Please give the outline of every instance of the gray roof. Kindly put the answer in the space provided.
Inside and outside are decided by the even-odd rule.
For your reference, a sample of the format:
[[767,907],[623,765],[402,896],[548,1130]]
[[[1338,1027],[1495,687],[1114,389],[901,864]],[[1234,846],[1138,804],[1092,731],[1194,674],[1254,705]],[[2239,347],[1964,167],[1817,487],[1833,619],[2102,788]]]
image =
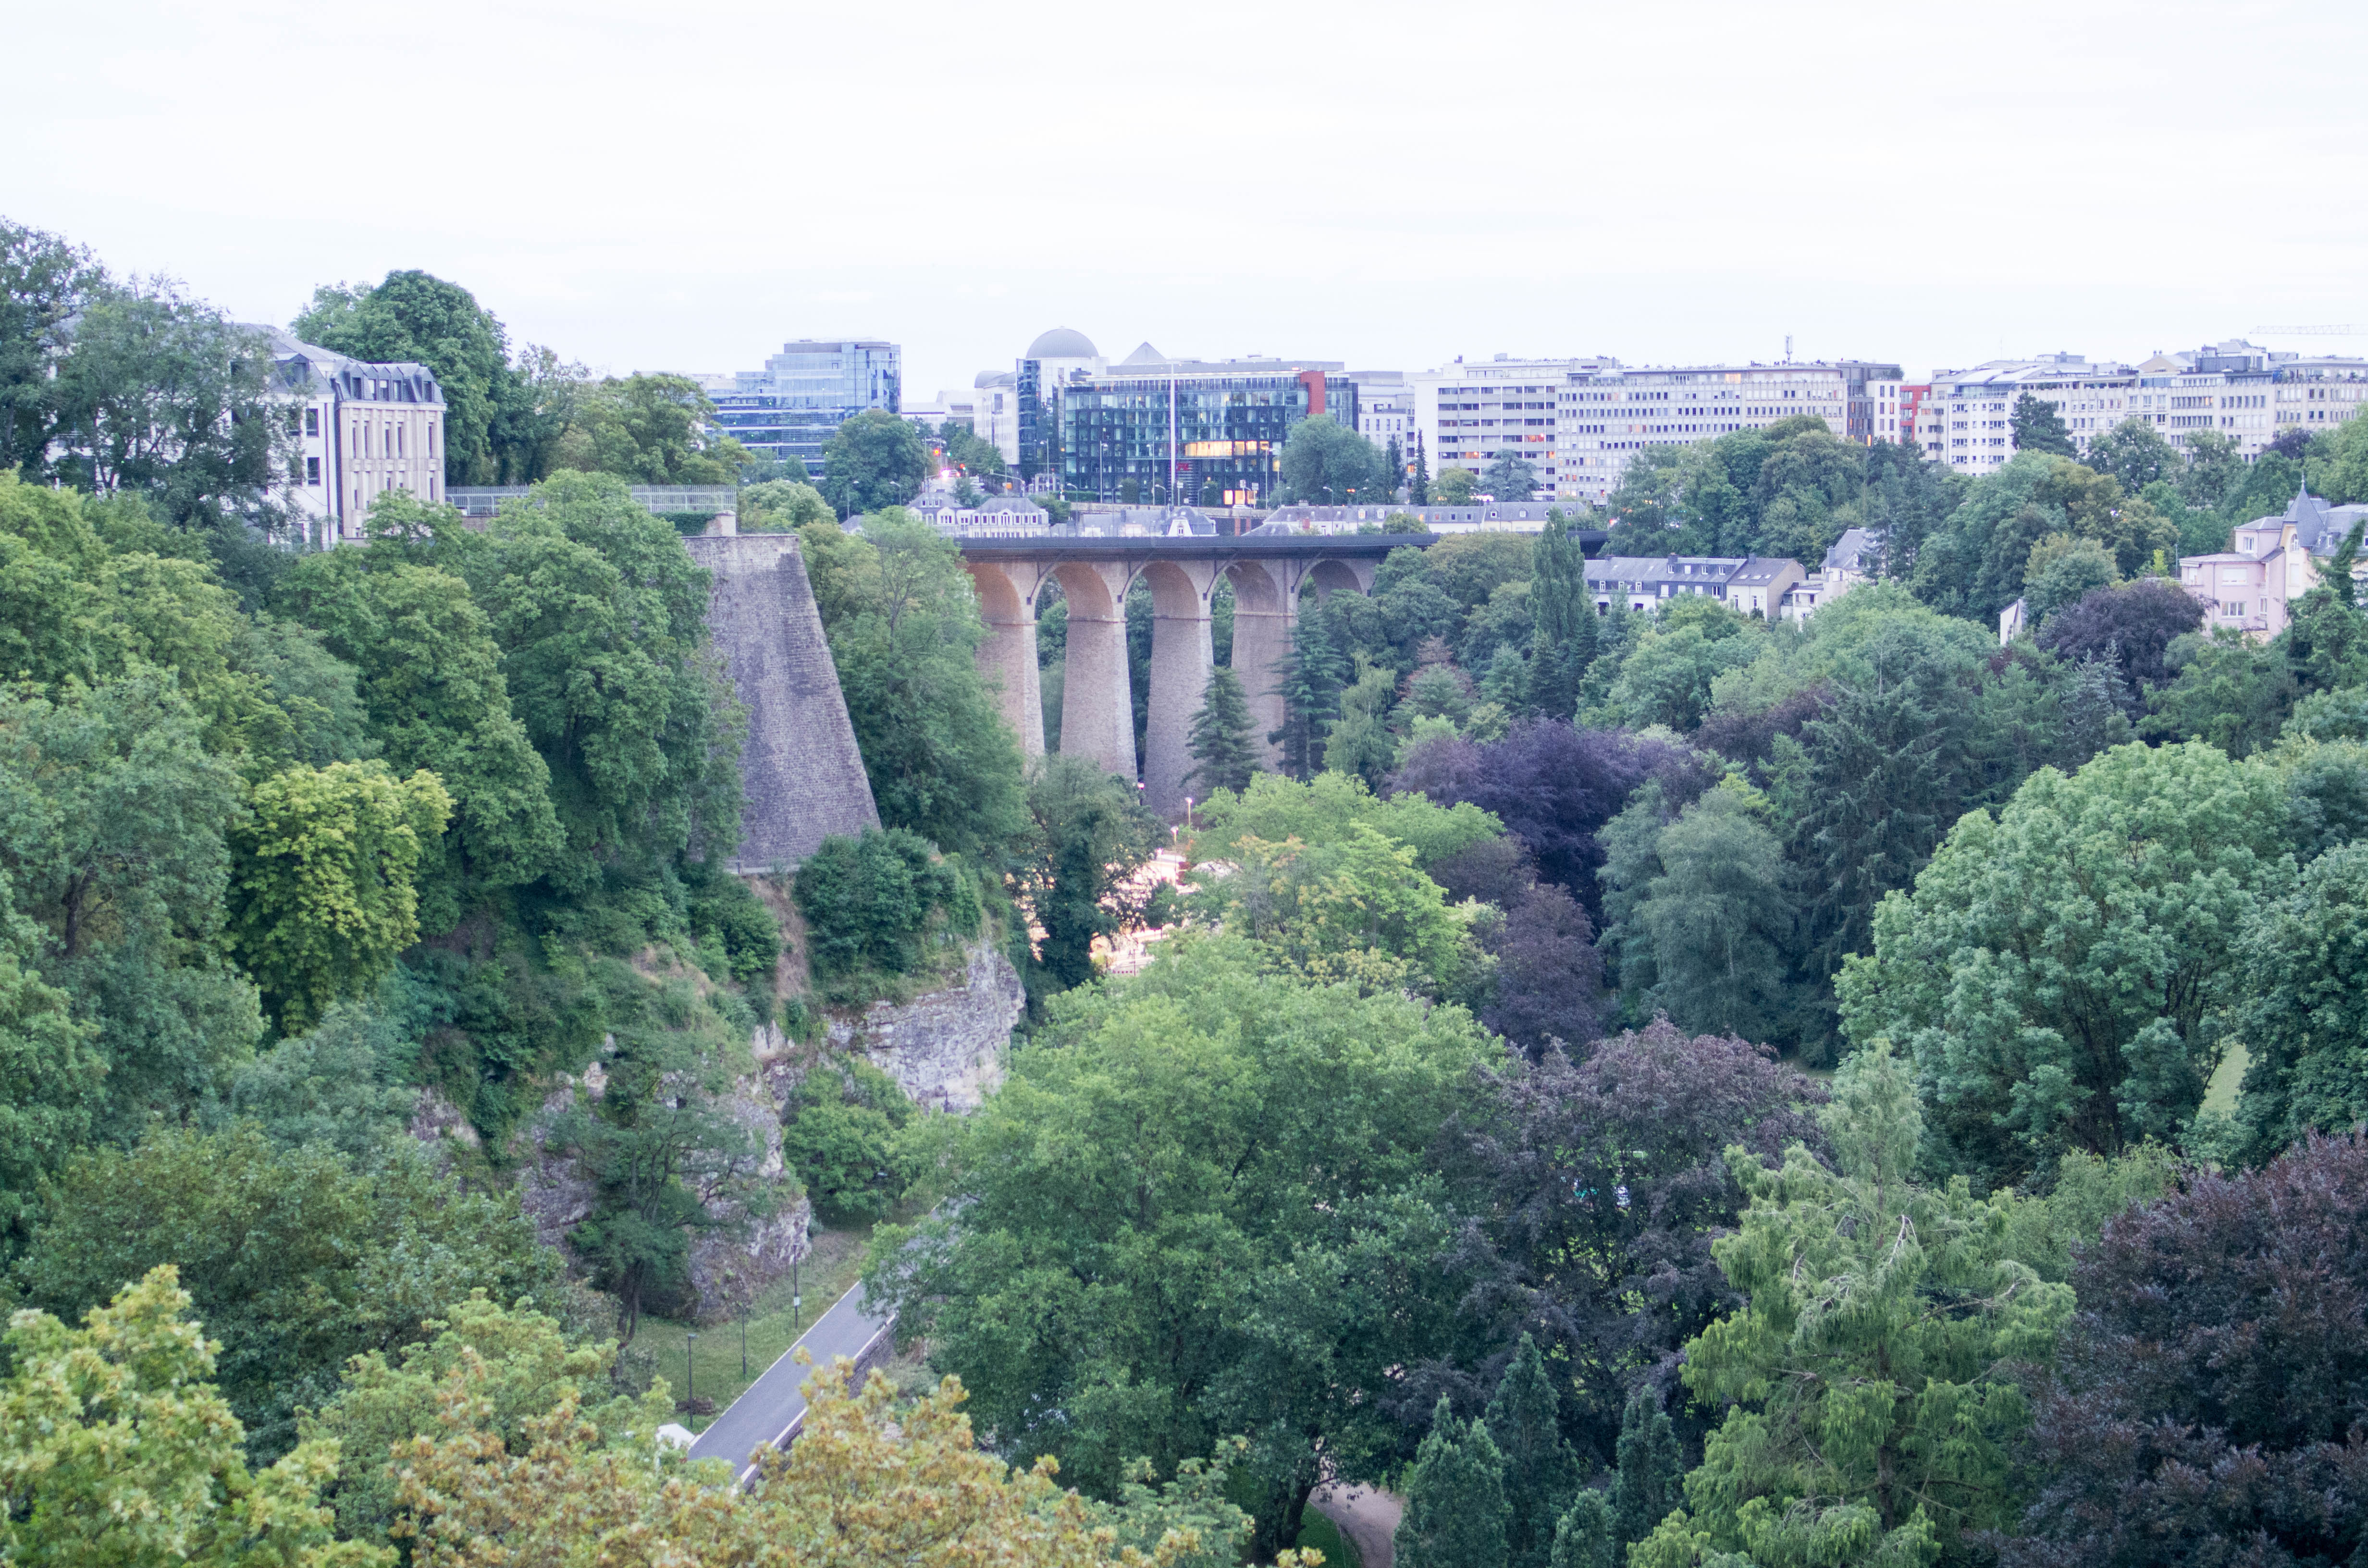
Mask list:
[[1167,358],[1162,354],[1146,339],[1121,361],[1121,365],[1148,365],[1168,363]]
[[1847,528],[1823,559],[1822,570],[1863,572],[1870,569],[1871,563],[1866,558],[1879,551],[1883,537],[1873,530],[1859,528]]
[[433,369],[418,362],[368,362],[303,341],[278,326],[254,324],[247,329],[268,335],[279,380],[286,390],[323,393],[332,384],[343,380],[346,395],[356,398],[410,403],[440,407],[446,403]]
[[1067,358],[1098,358],[1099,355],[1091,340],[1080,332],[1065,327],[1056,327],[1042,334],[1031,343],[1023,358],[1030,359]]
[[2353,526],[2362,516],[2368,516],[2368,505],[2334,506],[2300,489],[2283,515],[2260,517],[2240,527],[2257,528],[2292,523],[2295,528],[2295,543],[2314,556],[2331,556]]

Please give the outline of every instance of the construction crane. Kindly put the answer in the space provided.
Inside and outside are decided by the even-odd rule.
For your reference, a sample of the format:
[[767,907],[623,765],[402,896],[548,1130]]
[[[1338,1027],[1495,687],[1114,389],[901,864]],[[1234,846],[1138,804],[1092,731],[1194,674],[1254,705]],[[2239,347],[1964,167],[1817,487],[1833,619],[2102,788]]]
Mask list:
[[2258,325],[2248,329],[2252,334],[2295,335],[2368,336],[2368,326],[2348,324],[2332,324],[2286,325]]

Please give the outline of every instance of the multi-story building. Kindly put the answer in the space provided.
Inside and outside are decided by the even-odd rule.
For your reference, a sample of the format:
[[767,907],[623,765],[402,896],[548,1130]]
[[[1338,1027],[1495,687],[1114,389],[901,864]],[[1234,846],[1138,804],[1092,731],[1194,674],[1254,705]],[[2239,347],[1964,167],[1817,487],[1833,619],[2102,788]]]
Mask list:
[[[2368,505],[2334,506],[2301,491],[2282,516],[2255,518],[2232,529],[2229,551],[2180,559],[2181,585],[2205,604],[2208,628],[2237,630],[2260,640],[2276,636],[2289,622],[2292,605],[2319,583],[2322,564],[2333,556],[2351,528],[2368,513]],[[2351,574],[2355,581],[2368,579],[2368,556],[2354,562]]]
[[1618,361],[1605,358],[1528,359],[1499,355],[1489,360],[1455,363],[1406,378],[1413,394],[1413,429],[1432,475],[1452,465],[1478,473],[1502,455],[1527,458],[1535,471],[1540,490],[1549,496],[1564,494],[1564,462],[1556,428],[1557,397],[1575,376],[1617,367]]
[[2194,349],[2157,355],[2137,367],[2140,385],[2132,408],[2173,445],[2183,445],[2193,433],[2210,429],[2228,437],[2248,461],[2291,427],[2314,432],[2341,424],[2356,415],[2368,390],[2368,359],[2274,352],[2239,339]]
[[1896,420],[1891,438],[1904,445],[1920,449],[1923,444],[1920,429],[1924,403],[1930,394],[1930,383],[1901,384],[1896,390]]
[[[1061,474],[1065,392],[1072,380],[1100,373],[1108,364],[1089,338],[1074,329],[1056,327],[1038,335],[1009,373],[983,373],[978,386],[1009,393],[1011,446],[1004,451],[1007,460],[1028,483]],[[1147,342],[1136,349],[1133,359],[1160,358]]]
[[2135,406],[2139,373],[2129,365],[2090,361],[2079,355],[2058,353],[2028,359],[1993,361],[1970,369],[1936,372],[1919,418],[1918,442],[1927,456],[1961,472],[1978,475],[1996,472],[2014,456],[2010,417],[2015,404],[2026,393],[2055,407],[2078,451],[2085,451],[2089,441],[2123,422]]
[[1858,443],[1894,438],[1905,383],[1898,365],[1866,360],[1629,369],[1610,362],[1588,374],[1575,373],[1556,392],[1557,495],[1599,505],[1607,500],[1636,452],[1651,446],[1684,445],[1804,415],[1822,417],[1838,437]]
[[757,456],[802,460],[812,476],[822,477],[824,447],[843,421],[870,408],[899,413],[902,399],[901,348],[895,344],[874,340],[796,340],[768,359],[764,370],[734,373],[726,386],[721,377],[699,377],[715,404],[717,426]]
[[290,487],[304,516],[308,542],[322,548],[359,538],[370,504],[389,491],[404,491],[432,502],[445,500],[443,477],[445,399],[433,371],[422,364],[363,362],[297,339],[277,328],[256,328],[271,335],[275,392],[294,428],[301,477]]
[[1340,376],[1340,361],[1285,360],[1256,356],[1217,362],[1167,358],[1146,343],[1122,362],[1097,372],[1073,370],[1059,386],[1062,482],[1069,494],[1100,501],[1190,499],[1255,506],[1270,504],[1280,483],[1281,452],[1292,430],[1305,418],[1325,414],[1353,429],[1358,426],[1358,387]]
[[1358,431],[1378,449],[1386,450],[1395,440],[1404,465],[1398,480],[1403,485],[1410,471],[1416,444],[1416,396],[1403,371],[1366,371],[1348,373],[1346,379],[1356,383]]

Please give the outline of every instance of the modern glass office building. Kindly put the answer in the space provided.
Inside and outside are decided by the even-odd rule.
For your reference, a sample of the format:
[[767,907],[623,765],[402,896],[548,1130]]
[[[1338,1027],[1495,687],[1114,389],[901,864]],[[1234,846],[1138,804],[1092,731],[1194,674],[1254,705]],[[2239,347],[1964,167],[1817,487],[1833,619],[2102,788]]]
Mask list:
[[886,341],[791,341],[758,371],[735,373],[732,389],[711,390],[720,427],[755,453],[777,459],[799,458],[816,479],[823,475],[822,448],[844,420],[868,409],[901,411],[901,347]]
[[1292,429],[1312,415],[1327,415],[1351,430],[1357,428],[1356,387],[1337,374],[1342,367],[1269,360],[1131,364],[1072,381],[1062,396],[1062,466],[1064,489],[1103,501],[1199,501],[1212,489],[1221,505],[1270,506],[1279,486],[1282,449]]

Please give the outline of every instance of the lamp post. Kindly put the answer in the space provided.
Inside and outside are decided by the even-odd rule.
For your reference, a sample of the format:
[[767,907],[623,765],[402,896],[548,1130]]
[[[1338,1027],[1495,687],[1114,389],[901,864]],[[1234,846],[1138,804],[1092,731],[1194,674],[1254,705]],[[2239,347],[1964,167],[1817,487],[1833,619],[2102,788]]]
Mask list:
[[698,1336],[696,1331],[687,1331],[686,1363],[686,1414],[695,1422],[695,1362],[693,1358],[695,1343]]
[[745,1384],[748,1375],[747,1367],[746,1331],[748,1312],[748,1304],[745,1300],[742,1308],[740,1328],[740,1346],[743,1381]]
[[799,1259],[793,1255],[792,1269],[793,1340],[802,1335],[802,1296],[799,1286]]

